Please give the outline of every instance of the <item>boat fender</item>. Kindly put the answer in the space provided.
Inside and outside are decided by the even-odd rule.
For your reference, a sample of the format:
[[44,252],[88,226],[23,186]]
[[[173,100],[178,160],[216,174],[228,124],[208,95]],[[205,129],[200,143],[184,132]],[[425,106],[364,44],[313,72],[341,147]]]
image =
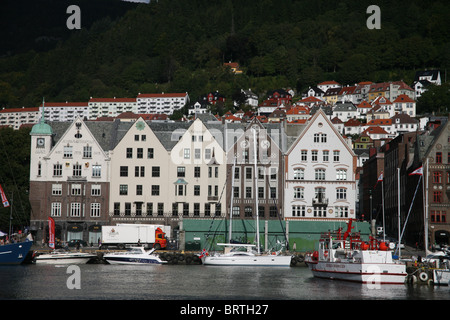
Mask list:
[[428,274],[425,272],[421,272],[419,275],[419,279],[424,282],[426,282],[428,279]]

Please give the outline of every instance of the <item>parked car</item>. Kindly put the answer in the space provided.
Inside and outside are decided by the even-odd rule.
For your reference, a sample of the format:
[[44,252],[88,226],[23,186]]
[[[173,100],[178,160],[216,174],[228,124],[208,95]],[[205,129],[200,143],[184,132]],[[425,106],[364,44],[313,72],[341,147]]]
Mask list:
[[78,239],[73,239],[68,242],[68,246],[71,247],[76,247],[77,245],[77,244],[81,247],[87,247],[88,245],[86,241]]

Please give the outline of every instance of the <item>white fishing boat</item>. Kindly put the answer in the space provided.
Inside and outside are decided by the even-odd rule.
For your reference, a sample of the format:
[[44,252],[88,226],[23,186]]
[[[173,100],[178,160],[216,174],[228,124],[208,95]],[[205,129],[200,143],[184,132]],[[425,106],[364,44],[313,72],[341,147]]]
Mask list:
[[349,219],[347,231],[344,234],[341,227],[335,232],[329,232],[322,234],[319,244],[318,251],[306,254],[305,261],[315,277],[373,284],[404,284],[407,275],[406,264],[392,259],[392,248],[389,248],[385,243],[372,238],[368,244],[361,240],[359,233],[352,233],[352,219]]
[[36,255],[34,258],[34,262],[37,264],[85,264],[92,259],[97,257],[97,255],[89,253],[77,252],[72,252],[58,249],[53,251],[50,253]]
[[[284,255],[280,252],[276,252],[265,254],[260,252],[259,218],[258,209],[258,204],[256,207],[256,244],[217,243],[220,246],[224,246],[224,253],[207,254],[203,253],[201,256],[202,263],[205,265],[228,266],[277,266],[290,267],[292,258],[290,255]],[[254,172],[257,172],[257,160],[256,147],[254,149]],[[229,235],[229,239],[231,239],[232,229],[232,215],[230,214]],[[255,202],[257,204],[258,202],[258,188],[255,187]],[[230,213],[232,212],[233,212],[233,191],[231,197]],[[253,131],[254,146],[256,146],[256,130],[254,128]],[[236,159],[235,157],[232,169],[232,173],[235,172],[235,167]],[[255,186],[257,185],[258,174],[254,174],[255,180]],[[234,186],[234,174],[232,176],[232,190]]]
[[115,252],[104,254],[103,259],[107,261],[110,264],[131,264],[135,265],[150,264],[163,264],[168,262],[161,260],[159,256],[153,253],[156,249],[152,249],[147,251],[142,247],[131,247],[128,251],[122,252]]

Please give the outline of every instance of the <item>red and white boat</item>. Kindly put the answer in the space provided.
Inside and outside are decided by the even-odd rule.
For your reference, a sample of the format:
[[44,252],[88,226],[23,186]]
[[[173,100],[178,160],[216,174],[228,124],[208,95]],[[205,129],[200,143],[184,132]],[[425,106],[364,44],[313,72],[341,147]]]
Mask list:
[[345,232],[340,228],[334,232],[329,232],[322,234],[319,243],[319,250],[305,255],[305,261],[315,277],[322,278],[342,280],[372,284],[403,284],[407,275],[405,264],[392,259],[392,250],[387,246],[385,242],[381,242],[371,237],[368,243],[361,240],[359,232],[352,233],[352,219],[350,219]]

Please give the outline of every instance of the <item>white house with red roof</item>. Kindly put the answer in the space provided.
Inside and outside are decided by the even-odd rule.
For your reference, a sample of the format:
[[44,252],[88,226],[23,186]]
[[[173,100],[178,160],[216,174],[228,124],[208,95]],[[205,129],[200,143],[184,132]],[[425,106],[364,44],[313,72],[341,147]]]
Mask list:
[[298,120],[305,120],[309,119],[310,115],[310,112],[308,107],[304,106],[292,106],[286,113],[286,120],[290,122],[294,122]]
[[416,117],[416,101],[412,99],[408,96],[404,94],[400,94],[393,102],[394,106],[394,114],[398,114],[402,113],[407,114],[412,117]]
[[318,88],[324,92],[326,92],[328,89],[339,88],[341,87],[341,84],[333,80],[331,81],[325,81],[318,84],[317,87]]
[[373,140],[378,140],[387,139],[391,137],[387,131],[382,128],[378,126],[371,126],[364,130],[362,134],[366,134]]
[[357,117],[361,119],[366,119],[367,117],[368,112],[374,107],[365,100],[362,101],[362,102],[356,105],[357,109]]

